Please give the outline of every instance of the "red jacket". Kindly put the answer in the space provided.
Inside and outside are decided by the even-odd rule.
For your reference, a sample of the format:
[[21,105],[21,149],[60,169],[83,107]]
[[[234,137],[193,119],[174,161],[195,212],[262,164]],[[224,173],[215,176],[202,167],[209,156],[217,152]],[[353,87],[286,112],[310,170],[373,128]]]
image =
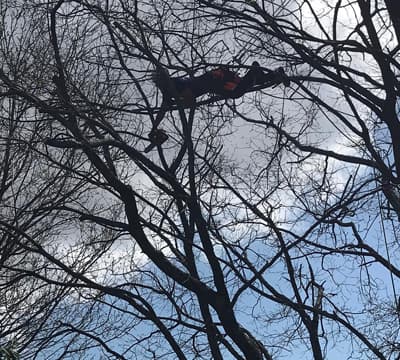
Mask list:
[[219,68],[215,70],[210,71],[214,79],[219,79],[224,82],[223,86],[224,90],[231,91],[232,91],[237,87],[241,80],[241,78],[235,73],[225,68]]

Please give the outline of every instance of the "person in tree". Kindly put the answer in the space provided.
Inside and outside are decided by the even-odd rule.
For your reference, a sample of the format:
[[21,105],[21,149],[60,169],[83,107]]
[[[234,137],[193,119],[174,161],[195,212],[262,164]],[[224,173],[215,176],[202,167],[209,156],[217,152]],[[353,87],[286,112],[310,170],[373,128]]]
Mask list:
[[200,76],[187,78],[173,77],[169,77],[168,72],[162,68],[157,69],[153,76],[153,81],[162,93],[163,101],[154,123],[153,128],[149,135],[151,143],[145,150],[146,153],[166,141],[168,137],[164,130],[157,128],[167,110],[175,101],[186,107],[195,105],[196,98],[208,93],[219,95],[225,98],[239,98],[252,89],[255,85],[273,86],[282,83],[287,87],[291,83],[281,67],[274,71],[264,71],[260,66],[258,62],[254,61],[248,72],[242,77],[225,66],[206,72]]

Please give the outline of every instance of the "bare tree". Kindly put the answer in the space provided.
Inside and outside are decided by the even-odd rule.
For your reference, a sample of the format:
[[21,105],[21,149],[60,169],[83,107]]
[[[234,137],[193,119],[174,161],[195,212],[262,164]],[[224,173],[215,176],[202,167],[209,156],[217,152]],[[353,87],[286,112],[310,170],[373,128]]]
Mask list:
[[[13,341],[22,359],[110,358],[115,359],[282,359],[302,356],[306,358],[399,359],[399,313],[398,290],[399,265],[396,258],[399,210],[398,81],[399,19],[394,1],[314,1],[116,1],[56,1],[43,4],[14,0],[1,5],[0,56],[1,137],[0,198],[0,260],[0,346]],[[210,94],[189,105],[179,100],[166,106],[151,79],[154,69],[167,68],[170,75],[188,78],[224,64],[244,73],[254,59],[266,70],[283,67],[291,83],[290,88],[257,86],[239,99],[232,100]],[[147,155],[142,152],[149,142],[146,134],[162,119],[161,125],[170,138]]]

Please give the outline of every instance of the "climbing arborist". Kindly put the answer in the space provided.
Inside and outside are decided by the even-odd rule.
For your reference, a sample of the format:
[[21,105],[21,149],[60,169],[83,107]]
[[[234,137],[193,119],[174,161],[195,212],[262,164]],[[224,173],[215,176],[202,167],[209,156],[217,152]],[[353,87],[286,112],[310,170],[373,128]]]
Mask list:
[[237,98],[243,96],[246,92],[250,91],[253,86],[260,85],[273,86],[282,83],[286,86],[290,86],[290,82],[281,67],[274,71],[265,71],[260,67],[259,63],[255,61],[248,72],[242,78],[233,72],[226,66],[221,66],[220,68],[205,72],[202,76],[188,78],[170,77],[165,69],[158,69],[155,73],[153,79],[155,83],[163,94],[165,100],[169,100],[177,96],[183,101],[185,105],[189,105],[196,98],[207,93],[213,93],[228,98]]
[[259,63],[255,61],[247,73],[242,78],[233,72],[226,66],[222,66],[216,69],[206,72],[200,76],[187,78],[169,77],[168,73],[164,68],[160,68],[153,74],[153,79],[157,87],[161,90],[163,97],[163,102],[159,112],[153,125],[153,128],[149,135],[151,143],[144,151],[147,152],[166,141],[168,137],[164,130],[157,128],[173,100],[178,100],[185,106],[190,106],[195,104],[195,99],[200,96],[209,93],[220,95],[226,98],[239,98],[249,91],[256,85],[273,86],[282,83],[286,86],[290,86],[290,82],[281,67],[274,71],[267,70],[267,73],[260,67]]

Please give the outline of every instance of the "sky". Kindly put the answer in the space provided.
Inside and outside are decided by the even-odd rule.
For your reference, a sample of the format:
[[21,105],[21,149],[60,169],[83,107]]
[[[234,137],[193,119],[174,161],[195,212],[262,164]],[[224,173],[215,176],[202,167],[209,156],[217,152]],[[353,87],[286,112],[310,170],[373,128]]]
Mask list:
[[[233,116],[231,123],[225,125],[227,131],[233,131],[224,142],[224,150],[228,159],[235,161],[242,170],[251,169],[248,165],[260,164],[268,156],[260,152],[254,153],[254,144],[262,151],[265,132],[259,128]],[[305,117],[312,108],[301,110],[302,104],[293,105],[294,101],[286,100],[281,97],[291,96],[294,100],[295,94],[292,89],[286,89],[281,85],[273,89],[268,89],[260,93],[253,93],[245,97],[245,102],[241,106],[239,100],[235,102],[249,117],[257,119],[263,117],[266,103],[271,106],[271,113],[277,118],[287,116],[291,132],[297,132],[302,123],[294,121],[295,116],[301,112]],[[107,268],[112,264],[117,264],[117,268],[122,270],[132,260],[138,268],[146,266],[146,258],[135,252],[135,259],[128,259],[127,252],[132,249],[132,245],[126,237],[116,242],[104,258],[99,263],[99,270],[92,274],[98,281],[106,281],[108,274]],[[347,140],[340,136],[335,129],[335,120],[320,116],[315,127],[320,132],[310,132],[307,139],[314,142],[318,136],[322,136],[326,147],[339,152],[353,151],[347,146]],[[380,222],[380,213],[370,218],[367,211],[357,216],[357,221],[367,224],[369,228],[365,239],[370,244],[379,246],[383,254],[385,245]],[[394,298],[391,280],[387,271],[372,264],[369,267],[369,275],[381,281],[381,289],[373,296],[390,300]],[[351,293],[351,288],[356,285],[360,278],[364,281],[365,277],[355,272],[350,275],[343,271],[342,277],[338,276],[335,280],[347,281],[342,300],[348,302],[350,306],[359,302],[356,293]],[[329,352],[327,360],[347,357],[350,345],[345,336],[334,339],[338,342],[328,344]],[[253,319],[249,316],[251,307],[257,301],[252,296],[246,295],[241,298],[241,306],[247,306],[246,311],[238,312],[239,321],[251,330],[254,326]],[[343,185],[355,169],[347,166],[338,170],[331,179],[339,184],[338,191],[343,190]],[[347,10],[339,13],[344,27],[338,27],[339,33],[344,37],[347,31],[346,27],[352,24],[353,19],[356,15]],[[286,291],[287,283],[282,281],[281,264],[277,264],[275,271],[268,274],[269,280]],[[338,94],[322,86],[319,91],[320,95],[331,101],[342,110],[348,110],[336,99]],[[295,358],[312,359],[309,352],[300,347],[285,356],[284,352],[278,359],[291,359]],[[306,178],[307,173],[315,170],[310,166],[304,165],[296,175],[299,182]],[[289,218],[297,214],[287,212],[283,209],[275,212],[274,216],[277,221]],[[64,237],[71,243],[63,243],[68,246],[75,241],[80,241],[81,235],[86,236],[83,231]],[[231,234],[246,241],[245,235],[247,230],[245,226],[235,228],[236,233]],[[312,1],[318,13],[324,13],[326,2],[318,1]],[[286,203],[293,201],[293,197],[281,190],[279,200]],[[298,221],[290,230],[302,231],[309,224]],[[340,264],[331,264],[335,266],[343,266],[344,271],[346,266],[355,268],[357,264],[346,264],[346,260],[340,258]],[[134,179],[133,183],[141,182],[141,185],[146,185],[146,178],[139,175]],[[331,20],[329,16],[320,17],[321,21],[329,25]],[[291,69],[286,69],[289,75],[298,75],[303,70],[299,66],[298,73],[293,73]],[[76,257],[75,253],[68,247],[68,251],[71,261]],[[200,129],[203,118],[200,113],[196,119]],[[334,293],[334,283],[330,283],[329,292]],[[261,305],[257,310],[258,314],[261,318],[263,309]],[[338,162],[332,161],[330,167],[340,166]],[[252,107],[254,97],[258,103],[258,107]],[[321,271],[319,278],[324,278],[328,274]],[[283,328],[285,324],[281,321],[276,328]],[[357,175],[362,178],[364,174],[362,168]],[[256,333],[263,334],[263,329],[257,328]],[[289,164],[292,158],[288,157],[285,163]],[[106,195],[102,201],[111,201]],[[265,143],[266,149],[273,144]],[[305,11],[305,17],[312,16]],[[311,19],[308,26],[314,26]],[[260,249],[265,249],[260,242]],[[119,274],[113,279],[119,279]],[[262,306],[272,306],[267,303]],[[316,35],[320,35],[316,29]],[[357,62],[361,59],[353,59]],[[154,152],[151,156],[157,156]],[[231,219],[220,219],[226,221]],[[258,250],[257,245],[254,250]],[[316,261],[315,266],[319,266]],[[100,307],[100,311],[105,310]]]

